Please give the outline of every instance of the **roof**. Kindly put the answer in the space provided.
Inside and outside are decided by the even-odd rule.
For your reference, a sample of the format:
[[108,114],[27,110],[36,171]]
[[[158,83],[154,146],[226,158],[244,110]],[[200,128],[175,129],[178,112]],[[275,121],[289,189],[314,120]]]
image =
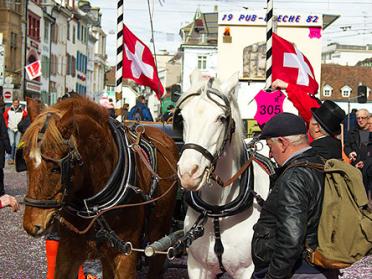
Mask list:
[[333,15],[323,14],[323,28],[321,29],[325,30],[328,27],[341,16],[339,15]]
[[185,34],[183,38],[183,44],[200,45],[200,44],[205,45],[217,45],[218,31],[218,13],[216,12],[206,13],[202,13],[197,10],[193,22],[188,24],[180,29],[180,34],[184,33]]
[[[360,84],[365,85],[370,88],[372,88],[372,67],[352,66],[345,66],[333,64],[322,64],[321,69],[321,88],[328,84],[333,88],[334,92],[340,92],[340,89],[346,85],[352,88],[352,91],[350,97],[357,97],[357,89]],[[372,96],[371,95],[369,99],[370,101]]]

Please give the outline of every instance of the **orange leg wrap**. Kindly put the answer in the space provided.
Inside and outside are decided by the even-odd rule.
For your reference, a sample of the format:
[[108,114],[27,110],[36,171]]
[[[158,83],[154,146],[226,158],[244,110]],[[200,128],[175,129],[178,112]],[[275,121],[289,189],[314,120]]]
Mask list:
[[[54,279],[56,264],[56,259],[58,250],[59,242],[60,241],[52,240],[46,240],[46,249],[47,269],[47,275],[46,279]],[[85,279],[85,277],[82,266],[80,266],[78,274],[78,279]]]
[[52,279],[56,278],[54,276],[56,264],[56,260],[59,243],[58,241],[54,240],[46,240],[46,249],[47,269],[47,279]]

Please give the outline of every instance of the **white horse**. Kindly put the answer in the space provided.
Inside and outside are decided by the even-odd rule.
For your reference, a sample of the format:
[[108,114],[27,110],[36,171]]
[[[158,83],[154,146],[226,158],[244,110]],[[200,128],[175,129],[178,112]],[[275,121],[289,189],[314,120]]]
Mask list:
[[[178,103],[174,121],[180,121],[183,126],[183,138],[186,146],[178,163],[178,174],[183,188],[192,191],[198,191],[199,195],[203,201],[212,206],[221,206],[232,203],[239,195],[240,184],[238,179],[231,186],[221,187],[211,177],[211,172],[225,181],[234,175],[245,162],[240,159],[246,150],[244,145],[243,126],[235,96],[235,92],[238,82],[238,75],[234,75],[224,83],[214,80],[213,82],[201,81],[200,73],[194,72],[191,77],[191,89],[183,94]],[[251,242],[253,235],[253,227],[260,215],[260,206],[254,201],[253,205],[232,216],[219,218],[221,239],[224,250],[221,261],[223,267],[228,274],[234,278],[250,278],[254,268],[251,255]],[[215,239],[214,218],[208,218],[204,226],[204,235],[193,242],[188,251],[188,271],[190,279],[214,278],[222,272],[220,262],[214,251]],[[259,167],[255,167],[254,176],[254,190],[264,198],[266,198],[269,190],[269,176]],[[185,218],[184,227],[185,233],[191,228],[201,214],[189,207]]]

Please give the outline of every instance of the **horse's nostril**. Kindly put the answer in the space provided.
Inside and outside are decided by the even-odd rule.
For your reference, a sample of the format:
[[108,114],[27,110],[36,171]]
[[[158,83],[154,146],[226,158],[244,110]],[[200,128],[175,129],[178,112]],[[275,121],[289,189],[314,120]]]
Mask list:
[[34,225],[34,231],[37,235],[41,229],[41,226],[37,225]]
[[191,175],[192,175],[196,173],[199,167],[198,165],[194,164],[192,167],[191,171]]

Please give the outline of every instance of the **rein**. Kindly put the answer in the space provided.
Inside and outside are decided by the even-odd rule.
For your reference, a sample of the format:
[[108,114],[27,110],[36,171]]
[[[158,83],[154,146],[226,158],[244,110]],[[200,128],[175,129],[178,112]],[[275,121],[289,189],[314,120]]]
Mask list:
[[77,228],[71,223],[61,216],[56,217],[59,222],[64,225],[69,229],[77,234],[81,235],[87,233],[92,227],[97,219],[105,213],[114,210],[126,208],[133,207],[141,206],[153,203],[161,199],[167,195],[177,183],[176,179],[169,188],[163,194],[158,197],[143,202],[128,204],[120,205],[109,208],[101,211],[92,219],[91,220],[86,228],[82,230],[80,230]]

